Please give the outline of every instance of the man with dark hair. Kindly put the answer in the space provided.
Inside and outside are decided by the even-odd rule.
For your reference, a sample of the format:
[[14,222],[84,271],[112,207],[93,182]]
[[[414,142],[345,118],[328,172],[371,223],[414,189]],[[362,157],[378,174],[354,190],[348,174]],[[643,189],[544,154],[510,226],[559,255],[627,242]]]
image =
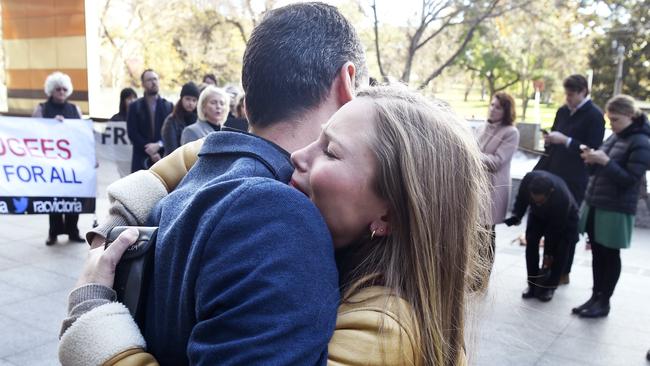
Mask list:
[[161,159],[163,143],[161,137],[161,131],[165,118],[172,112],[173,104],[167,100],[159,96],[159,78],[155,71],[151,69],[145,69],[141,75],[141,81],[144,91],[144,95],[131,104],[128,109],[127,122],[127,133],[133,147],[131,170],[133,172],[146,168]]
[[[364,51],[352,26],[334,7],[320,3],[299,3],[269,11],[253,31],[245,52],[242,73],[252,134],[230,131],[214,132],[206,137],[196,162],[177,188],[158,203],[149,221],[160,226],[155,249],[154,269],[143,328],[148,350],[163,364],[247,365],[252,364],[287,365],[324,365],[327,361],[328,343],[334,329],[340,297],[332,238],[318,210],[304,194],[288,185],[293,169],[289,154],[315,141],[328,117],[353,98],[355,87],[367,83]],[[139,205],[159,183],[149,186],[150,176],[131,184],[141,171],[122,179],[123,197],[139,196]],[[88,286],[72,291],[70,309],[81,308],[89,299],[81,295]],[[69,327],[69,320],[64,326],[62,342],[74,336],[79,327]],[[126,213],[112,223],[134,224]],[[97,354],[98,350],[78,350]]]
[[[534,170],[542,170],[550,172],[563,179],[579,207],[582,202],[588,181],[587,169],[583,160],[580,156],[582,145],[597,149],[603,141],[605,123],[602,111],[589,98],[589,89],[587,79],[581,75],[575,74],[566,78],[563,83],[566,100],[566,104],[558,109],[551,131],[544,136],[546,155],[541,157]],[[562,285],[568,283],[577,241],[569,247],[568,258],[561,281]],[[545,247],[545,254],[552,256],[553,247]]]
[[190,363],[244,365],[262,362],[266,364],[325,364],[327,357],[327,345],[334,328],[339,298],[337,275],[331,238],[321,215],[305,195],[287,185],[293,171],[289,154],[315,141],[328,117],[352,98],[356,84],[366,81],[364,51],[352,26],[334,7],[319,3],[301,3],[270,11],[252,32],[243,59],[242,77],[252,135],[235,132],[212,133],[206,137],[198,160],[177,189],[164,198],[154,211],[153,221],[159,223],[153,289],[155,300],[151,301],[145,324],[145,337],[149,349],[158,359],[170,364]]
[[[512,216],[504,221],[508,226],[519,225],[529,206],[526,233],[526,258],[528,281],[528,287],[521,297],[526,299],[535,297],[544,302],[551,300],[555,289],[558,285],[566,262],[569,248],[578,238],[577,226],[578,222],[578,208],[572,195],[564,181],[556,175],[543,171],[534,171],[525,175],[521,182],[515,203]],[[549,275],[545,279],[540,273],[539,242],[545,236],[545,245],[552,245],[554,249],[554,260],[551,266]]]

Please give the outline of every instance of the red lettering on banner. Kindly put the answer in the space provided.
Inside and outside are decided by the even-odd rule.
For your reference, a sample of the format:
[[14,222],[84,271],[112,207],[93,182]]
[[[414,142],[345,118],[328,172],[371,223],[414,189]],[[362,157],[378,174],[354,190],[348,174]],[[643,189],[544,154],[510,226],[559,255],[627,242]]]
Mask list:
[[43,157],[42,153],[38,154],[42,151],[40,150],[38,145],[34,146],[30,146],[30,144],[37,143],[39,139],[31,138],[27,138],[23,139],[24,144],[31,157]]
[[6,139],[0,138],[0,156],[13,155],[18,157],[29,156],[35,158],[59,159],[68,160],[71,158],[70,140],[65,139],[54,140],[52,139],[26,138],[21,139],[12,137]]
[[[26,154],[24,149],[21,145],[19,140],[15,138],[11,138],[7,139],[7,144],[9,149],[14,155],[19,156],[25,156]],[[16,152],[14,149],[16,145],[11,143],[14,142],[20,147],[20,152]]]
[[52,147],[48,146],[45,145],[48,143],[53,143],[53,140],[51,139],[41,139],[41,149],[45,158],[52,159],[56,159],[56,156],[50,156],[48,155],[48,151],[52,151],[56,150]]
[[[68,148],[70,144],[68,140],[66,139],[62,139],[57,141],[56,145],[64,154],[62,155],[59,151],[58,156],[65,160],[67,160],[71,158],[71,153],[69,149]],[[65,143],[65,147],[63,146]]]

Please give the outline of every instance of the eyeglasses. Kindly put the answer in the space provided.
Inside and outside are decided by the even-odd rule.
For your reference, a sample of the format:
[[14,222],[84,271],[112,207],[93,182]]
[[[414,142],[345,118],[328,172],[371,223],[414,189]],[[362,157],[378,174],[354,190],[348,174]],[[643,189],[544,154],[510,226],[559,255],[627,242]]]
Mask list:
[[67,92],[68,90],[67,88],[63,87],[58,87],[54,89],[56,90],[55,91],[59,92],[62,91]]

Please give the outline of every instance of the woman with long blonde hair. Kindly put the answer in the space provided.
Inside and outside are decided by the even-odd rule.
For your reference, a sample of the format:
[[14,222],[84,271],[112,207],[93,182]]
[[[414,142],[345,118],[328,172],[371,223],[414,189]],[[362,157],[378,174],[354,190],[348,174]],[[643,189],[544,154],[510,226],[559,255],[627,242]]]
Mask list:
[[[467,364],[464,336],[466,307],[470,286],[475,292],[477,283],[485,284],[486,266],[478,254],[485,242],[486,232],[482,224],[486,179],[478,146],[463,121],[441,102],[430,102],[420,95],[399,87],[378,87],[365,90],[331,117],[316,141],[292,154],[291,159],[295,168],[290,184],[308,196],[319,210],[331,234],[336,251],[342,297],[337,316],[336,327],[328,348],[328,363],[332,365],[435,365],[454,366]],[[134,237],[135,232],[127,231],[109,249],[93,248],[79,284],[99,283],[110,287],[115,264]],[[70,335],[66,335],[65,324],[60,349],[61,360],[79,359],[83,348],[75,337],[82,327],[92,327],[92,321],[101,321],[100,305],[84,315],[84,321]],[[111,358],[111,362],[155,362],[152,355],[144,355],[143,345],[137,343]],[[111,324],[133,320],[112,313]],[[180,149],[198,149],[196,143]]]

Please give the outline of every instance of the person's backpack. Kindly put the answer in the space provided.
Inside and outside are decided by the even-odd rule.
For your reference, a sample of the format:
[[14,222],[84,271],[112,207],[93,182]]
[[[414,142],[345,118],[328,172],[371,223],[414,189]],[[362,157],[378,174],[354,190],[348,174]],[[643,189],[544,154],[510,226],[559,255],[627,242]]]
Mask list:
[[[146,298],[153,270],[155,243],[158,227],[133,227],[139,230],[139,235],[137,241],[126,250],[116,267],[114,284],[113,288],[116,292],[118,301],[125,305],[142,331],[144,328]],[[105,245],[106,249],[124,231],[131,227],[127,226],[117,226],[110,231]]]

